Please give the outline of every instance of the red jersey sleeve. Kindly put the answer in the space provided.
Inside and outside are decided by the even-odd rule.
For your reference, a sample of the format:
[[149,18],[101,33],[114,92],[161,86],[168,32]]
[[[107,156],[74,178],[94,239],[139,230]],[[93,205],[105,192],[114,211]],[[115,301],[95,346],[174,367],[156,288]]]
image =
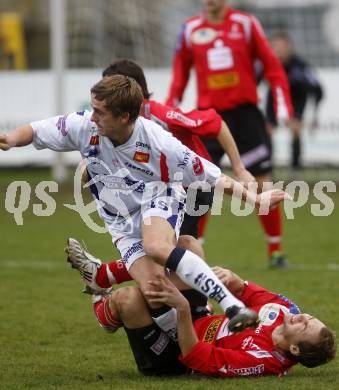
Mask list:
[[293,114],[293,107],[291,101],[289,83],[285,72],[281,63],[274,53],[269,43],[266,38],[263,30],[259,22],[255,17],[251,16],[252,24],[252,41],[254,53],[253,53],[256,58],[260,59],[263,65],[265,78],[269,81],[273,95],[275,112],[278,120],[285,120],[290,118]]
[[223,377],[251,376],[274,375],[280,375],[284,374],[285,370],[276,360],[271,354],[265,351],[245,351],[222,348],[200,341],[192,349],[187,355],[179,357],[180,361],[188,367],[195,371],[211,376]]
[[192,55],[190,48],[187,43],[185,38],[186,34],[187,25],[184,23],[180,34],[177,43],[176,50],[173,62],[172,71],[172,79],[169,94],[166,100],[166,104],[172,107],[174,107],[178,105],[182,99],[183,94],[189,79],[190,71],[193,62]]
[[291,313],[296,314],[300,313],[299,307],[292,301],[281,294],[277,294],[269,291],[262,287],[251,282],[246,282],[245,287],[243,293],[239,298],[245,305],[247,307],[252,308],[265,305],[267,303],[277,303],[287,307]]
[[171,107],[154,101],[150,101],[151,107],[151,114],[157,118],[161,122],[165,123],[169,130],[177,136],[184,135],[188,133],[199,136],[202,136],[212,138],[217,138],[221,129],[221,118],[214,109],[202,110],[193,110],[188,112],[184,112],[180,109]]

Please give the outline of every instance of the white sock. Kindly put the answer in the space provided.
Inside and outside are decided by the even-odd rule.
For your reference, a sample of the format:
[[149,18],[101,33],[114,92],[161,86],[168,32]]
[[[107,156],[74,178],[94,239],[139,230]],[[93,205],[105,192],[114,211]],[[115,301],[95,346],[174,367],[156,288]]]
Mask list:
[[[165,311],[164,307],[160,309],[154,309],[150,309],[150,311],[152,318],[159,328],[171,338],[175,341],[177,341],[177,314],[176,309],[172,308],[170,308],[166,306],[167,310]],[[162,313],[157,315],[156,314],[157,310],[162,311]]]
[[228,308],[234,305],[244,308],[244,304],[233,295],[223,284],[217,277],[203,259],[196,255],[191,251],[176,247],[172,252],[165,266],[176,272],[179,277],[187,284],[191,287],[205,295],[206,297],[214,300],[221,306],[224,311]]

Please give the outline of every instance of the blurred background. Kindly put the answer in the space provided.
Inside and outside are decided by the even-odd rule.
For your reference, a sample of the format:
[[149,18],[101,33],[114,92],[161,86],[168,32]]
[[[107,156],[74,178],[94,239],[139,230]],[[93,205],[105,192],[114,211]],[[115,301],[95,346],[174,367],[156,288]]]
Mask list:
[[[69,111],[73,111],[89,107],[89,89],[100,77],[102,69],[112,60],[123,58],[133,59],[144,67],[149,86],[155,99],[163,101],[167,95],[171,74],[170,68],[176,41],[184,19],[200,11],[201,0],[31,0],[0,0],[0,131],[7,131],[20,124]],[[231,0],[230,5],[252,13],[260,20],[269,39],[279,29],[288,32],[297,53],[311,65],[323,87],[324,97],[319,107],[316,120],[312,99],[307,103],[304,130],[302,136],[303,154],[302,161],[305,168],[312,169],[311,177],[332,178],[339,180],[337,169],[339,165],[339,39],[339,2],[335,0]],[[62,177],[62,166],[77,163],[79,156],[72,153],[56,159],[51,151],[36,152],[32,147],[0,154],[0,166],[44,165],[60,166],[55,175]],[[273,135],[275,165],[284,172],[284,168],[288,169],[290,132],[287,128],[278,128]],[[181,107],[188,109],[195,107],[195,86],[191,82]],[[264,106],[265,83],[260,83],[260,92]]]

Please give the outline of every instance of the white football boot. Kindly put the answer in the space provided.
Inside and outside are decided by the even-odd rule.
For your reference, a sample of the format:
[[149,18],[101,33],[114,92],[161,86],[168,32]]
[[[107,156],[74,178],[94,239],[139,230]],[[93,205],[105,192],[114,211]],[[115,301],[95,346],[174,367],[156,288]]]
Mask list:
[[112,290],[112,288],[103,288],[97,285],[96,280],[97,270],[102,263],[98,258],[96,258],[86,251],[78,241],[70,237],[67,241],[67,246],[65,249],[65,251],[68,256],[67,261],[72,264],[70,265],[74,268],[78,270],[85,284],[89,289],[85,288],[84,292],[88,293],[88,290],[91,290],[91,294],[108,295]]

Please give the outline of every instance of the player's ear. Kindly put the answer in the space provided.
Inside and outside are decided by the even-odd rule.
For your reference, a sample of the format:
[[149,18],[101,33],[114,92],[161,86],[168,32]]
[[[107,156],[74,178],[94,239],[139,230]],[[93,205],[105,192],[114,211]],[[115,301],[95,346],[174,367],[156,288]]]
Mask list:
[[295,356],[298,356],[300,354],[300,350],[298,346],[293,344],[291,344],[289,348],[291,354]]
[[128,112],[124,112],[121,116],[121,119],[124,124],[127,124],[129,122],[130,118],[130,116]]

